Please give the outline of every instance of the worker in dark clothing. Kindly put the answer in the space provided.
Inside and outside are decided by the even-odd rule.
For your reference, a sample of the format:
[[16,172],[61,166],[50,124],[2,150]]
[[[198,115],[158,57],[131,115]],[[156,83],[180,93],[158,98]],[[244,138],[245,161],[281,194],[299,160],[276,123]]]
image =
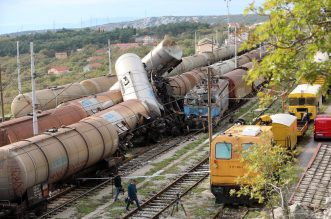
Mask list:
[[123,192],[124,195],[124,190],[121,183],[121,179],[120,175],[116,175],[113,180],[114,180],[114,183],[116,190],[114,202],[116,202],[118,199],[118,195],[119,197],[120,192]]
[[137,194],[136,183],[134,179],[132,179],[129,184],[128,187],[128,196],[129,200],[127,201],[127,205],[126,210],[129,210],[129,205],[130,207],[131,202],[135,201],[137,206],[140,211],[141,209],[138,199]]

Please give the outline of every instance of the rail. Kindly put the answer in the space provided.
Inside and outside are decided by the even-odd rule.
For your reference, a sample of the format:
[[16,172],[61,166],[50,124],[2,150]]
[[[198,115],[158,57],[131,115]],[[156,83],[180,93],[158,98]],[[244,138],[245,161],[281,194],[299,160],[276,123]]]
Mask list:
[[234,206],[229,206],[222,204],[218,209],[216,213],[212,218],[213,219],[227,219],[231,218],[236,219],[243,219],[247,214],[249,212],[248,208],[244,207]]
[[[94,180],[94,182],[89,184],[87,182],[83,183],[79,186],[70,187],[69,191],[64,192],[48,199],[49,203],[48,206],[48,210],[38,218],[48,218],[53,216],[61,212],[65,208],[72,206],[79,199],[107,186],[111,186],[113,179],[111,177],[107,179],[103,178],[101,183]],[[169,139],[165,139],[160,145],[160,143],[156,146],[150,146],[148,147],[133,158],[125,162],[120,166],[118,167],[118,171],[121,176],[125,176],[131,173],[146,164],[151,160],[167,152],[172,148],[176,146],[185,139],[190,139],[199,132],[195,132],[187,136],[181,136],[169,141]]]
[[209,172],[204,170],[209,170],[209,155],[204,157],[201,161],[180,177],[160,191],[141,205],[141,210],[136,209],[130,212],[122,218],[157,218],[166,210],[172,205],[179,201],[181,197],[185,195],[199,184],[203,180],[209,175]]

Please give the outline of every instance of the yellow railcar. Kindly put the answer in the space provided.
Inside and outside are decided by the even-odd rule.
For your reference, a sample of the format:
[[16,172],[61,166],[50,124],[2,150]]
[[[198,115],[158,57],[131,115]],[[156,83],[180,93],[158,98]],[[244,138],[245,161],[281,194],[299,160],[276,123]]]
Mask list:
[[289,103],[289,107],[288,111],[292,114],[297,117],[298,120],[304,120],[307,115],[308,115],[309,120],[314,120],[317,114],[319,109],[322,105],[321,85],[316,84],[312,85],[306,84],[300,84],[288,95]]
[[[328,87],[329,89],[328,84],[326,80],[326,77],[324,75],[320,75],[318,76],[317,76],[315,80],[312,84],[316,84],[321,85],[321,90],[322,96],[326,96],[327,95]],[[308,84],[308,80],[304,79],[302,79],[301,82],[303,84]]]
[[210,158],[210,176],[211,191],[216,198],[216,203],[244,203],[248,201],[246,197],[238,198],[229,194],[230,190],[238,188],[236,181],[237,177],[244,175],[246,171],[242,162],[240,162],[240,150],[244,150],[255,144],[257,144],[261,142],[262,133],[272,136],[272,126],[243,125],[236,125],[214,138],[211,145]]
[[274,144],[283,147],[290,149],[296,148],[297,140],[297,121],[296,117],[288,114],[277,114],[273,115],[260,117],[259,125],[235,125],[223,133],[214,138],[211,145],[210,154],[210,178],[211,190],[215,197],[217,203],[247,203],[252,202],[246,197],[240,197],[230,196],[230,190],[239,188],[236,182],[238,177],[242,177],[248,171],[244,168],[244,164],[240,160],[240,155],[242,150],[246,150],[253,145],[257,145],[263,141],[265,135],[269,136]]

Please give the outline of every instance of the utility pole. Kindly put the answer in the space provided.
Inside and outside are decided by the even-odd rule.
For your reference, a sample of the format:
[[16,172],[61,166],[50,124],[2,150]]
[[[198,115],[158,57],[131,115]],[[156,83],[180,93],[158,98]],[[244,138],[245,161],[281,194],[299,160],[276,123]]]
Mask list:
[[197,32],[195,31],[194,45],[194,49],[196,55],[197,53]]
[[209,148],[211,148],[212,136],[212,117],[211,110],[212,112],[211,105],[211,72],[209,67],[207,67],[207,78],[208,94],[208,126],[209,142]]
[[35,72],[34,59],[33,42],[30,42],[30,46],[31,60],[31,76],[32,94],[32,104],[33,122],[33,134],[36,135],[38,134],[38,125],[36,107],[36,101],[35,84],[35,80],[36,74]]
[[227,8],[227,13],[228,27],[228,42],[230,38],[230,28],[229,23],[230,25],[229,9],[229,2],[232,0],[223,0],[226,2]]
[[234,41],[235,47],[235,68],[239,67],[237,65],[237,44],[236,29],[236,23],[235,25],[234,39],[235,43]]
[[111,52],[110,43],[110,39],[108,39],[108,52],[109,66],[109,75],[112,75],[112,71],[111,60]]
[[3,93],[2,80],[2,73],[1,64],[0,67],[0,87],[1,97],[1,101],[2,117],[2,122],[6,121],[5,120],[4,105]]
[[215,42],[218,47],[218,30],[216,30],[215,38]]
[[260,43],[259,57],[261,60],[262,56],[262,43]]
[[22,92],[21,82],[20,73],[20,65],[19,50],[19,41],[17,41],[17,75],[18,73],[17,77],[18,81],[18,86],[19,94],[23,93]]

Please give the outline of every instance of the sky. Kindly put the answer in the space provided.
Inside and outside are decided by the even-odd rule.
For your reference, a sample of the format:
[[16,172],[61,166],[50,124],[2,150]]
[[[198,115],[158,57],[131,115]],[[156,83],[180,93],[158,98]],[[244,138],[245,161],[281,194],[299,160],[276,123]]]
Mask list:
[[[187,16],[210,15],[227,15],[226,1],[222,0],[0,0],[0,34],[30,30],[67,28],[92,26],[106,23],[132,20],[140,18],[158,16]],[[229,7],[230,14],[240,14],[253,0],[229,0]],[[257,5],[262,4],[263,0],[254,0]]]

